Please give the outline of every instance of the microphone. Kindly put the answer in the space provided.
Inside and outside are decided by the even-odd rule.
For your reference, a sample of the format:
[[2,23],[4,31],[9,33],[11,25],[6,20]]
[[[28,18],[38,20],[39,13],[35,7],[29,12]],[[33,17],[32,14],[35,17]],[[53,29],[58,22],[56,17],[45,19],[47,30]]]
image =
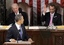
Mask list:
[[[20,33],[18,33],[17,38],[17,42],[18,44],[19,34]],[[21,31],[19,28],[18,32],[19,32]]]
[[49,29],[48,30],[48,25],[47,28],[44,30],[40,30],[40,34],[42,38],[49,38],[51,35],[51,33]]

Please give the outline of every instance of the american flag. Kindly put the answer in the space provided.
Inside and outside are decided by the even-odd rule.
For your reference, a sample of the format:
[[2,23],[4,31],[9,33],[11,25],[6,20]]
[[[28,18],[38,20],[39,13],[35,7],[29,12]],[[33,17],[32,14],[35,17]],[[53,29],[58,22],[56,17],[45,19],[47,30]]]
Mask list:
[[[32,9],[33,13],[32,11],[33,16],[35,16],[36,20],[37,23],[31,25],[40,25],[41,24],[40,19],[41,21],[40,17],[41,19],[41,15],[43,11],[43,7],[45,3],[47,6],[48,3],[55,2],[59,3],[61,6],[64,6],[64,0],[13,0],[14,3],[22,2],[27,3],[31,8],[32,6],[33,11]],[[33,21],[32,21],[33,23],[35,22]],[[32,18],[33,18],[33,17],[32,16]]]

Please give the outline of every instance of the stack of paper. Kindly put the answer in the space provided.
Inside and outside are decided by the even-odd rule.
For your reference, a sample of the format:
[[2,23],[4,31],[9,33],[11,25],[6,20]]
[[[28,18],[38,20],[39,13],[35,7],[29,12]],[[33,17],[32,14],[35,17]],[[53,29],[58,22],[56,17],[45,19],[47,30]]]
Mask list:
[[48,27],[42,26],[30,26],[29,29],[46,29]]
[[12,26],[1,25],[0,24],[0,29],[4,29],[7,30]]
[[56,26],[58,30],[64,30],[64,26]]

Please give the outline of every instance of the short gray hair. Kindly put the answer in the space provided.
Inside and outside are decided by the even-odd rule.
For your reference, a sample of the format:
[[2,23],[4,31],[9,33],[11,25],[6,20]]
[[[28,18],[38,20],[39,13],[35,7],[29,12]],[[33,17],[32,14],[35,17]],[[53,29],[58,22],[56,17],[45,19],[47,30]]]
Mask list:
[[22,15],[23,14],[19,14],[15,16],[15,20],[17,23],[20,19],[21,21]]
[[19,7],[17,3],[13,3],[11,6],[12,8],[15,7]]

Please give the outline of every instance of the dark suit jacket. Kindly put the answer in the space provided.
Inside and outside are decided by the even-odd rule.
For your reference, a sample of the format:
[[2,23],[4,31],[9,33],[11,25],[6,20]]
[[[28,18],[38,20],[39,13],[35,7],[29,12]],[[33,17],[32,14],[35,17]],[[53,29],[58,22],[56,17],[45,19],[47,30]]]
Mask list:
[[[60,14],[56,13],[55,12],[53,19],[53,21],[52,21],[55,26],[58,25],[62,25],[61,16]],[[45,16],[42,15],[42,22],[46,21],[45,22],[45,24],[43,25],[48,26],[49,25],[50,19],[50,12],[49,12],[45,14]]]
[[27,41],[29,37],[28,36],[25,29],[24,25],[21,25],[23,31],[22,40],[20,37],[19,31],[16,26],[15,23],[13,26],[9,28],[8,32],[7,33],[6,40],[8,43],[10,39],[21,40],[25,41],[26,40]]
[[[13,12],[11,13],[10,13],[8,18],[7,21],[7,25],[11,24],[12,22],[14,24],[15,23],[14,19],[15,21],[15,13]],[[22,11],[19,7],[19,13],[20,13],[23,15],[24,19],[24,25],[27,26],[28,24],[28,17],[27,13],[23,12]]]

